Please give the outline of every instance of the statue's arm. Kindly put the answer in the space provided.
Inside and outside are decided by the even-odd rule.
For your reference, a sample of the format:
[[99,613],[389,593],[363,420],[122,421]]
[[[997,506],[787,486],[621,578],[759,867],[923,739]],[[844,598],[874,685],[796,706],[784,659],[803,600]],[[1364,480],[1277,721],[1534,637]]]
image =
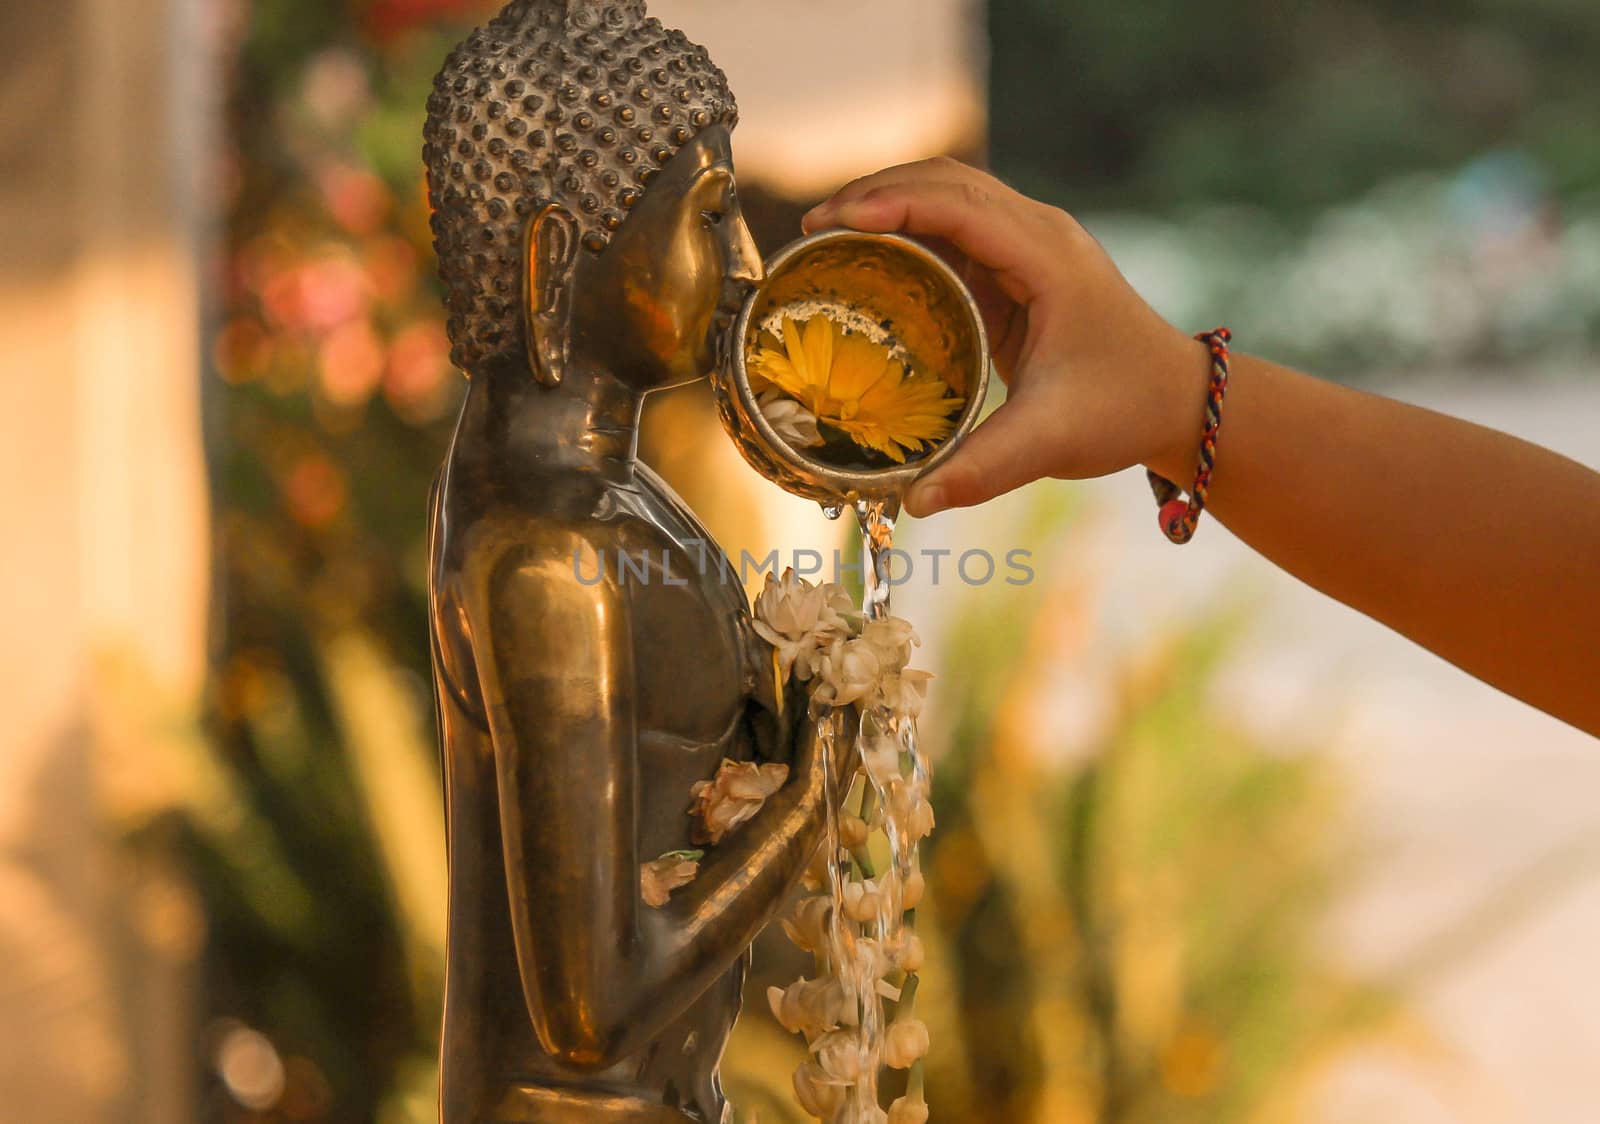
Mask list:
[[[673,894],[662,909],[644,909],[640,922],[651,935],[646,972],[637,980],[642,1005],[621,1029],[617,1057],[629,1055],[647,1043],[732,967],[763,929],[815,854],[823,836],[826,781],[819,742],[807,733],[802,736],[792,761],[790,780],[769,799],[758,814],[717,845],[707,849],[697,878]],[[840,738],[833,775],[837,776],[853,743]]]
[[823,830],[824,766],[814,737],[801,737],[789,779],[756,817],[707,854],[699,877],[658,910],[643,905],[639,885],[641,856],[637,832],[638,763],[634,703],[634,657],[627,588],[608,577],[588,586],[574,576],[601,570],[582,531],[540,533],[481,566],[469,609],[493,744],[512,923],[525,1000],[543,1047],[575,1065],[605,1066],[638,1051],[728,970],[760,931],[815,852]]
[[603,1065],[614,1055],[620,1030],[636,1007],[642,948],[638,937],[639,885],[632,635],[626,590],[607,580],[589,587],[576,580],[574,550],[589,574],[597,566],[593,547],[578,531],[542,531],[475,559],[467,606],[492,739],[511,920],[524,997],[544,1049],[575,1064]]
[[[673,922],[672,956],[678,973],[692,975],[696,966],[714,958],[719,972],[753,941],[814,856],[824,834],[826,777],[822,747],[808,722],[802,725],[787,784],[769,799],[757,816],[706,852],[698,878],[674,894],[663,912]],[[842,776],[854,742],[842,737],[834,747],[833,777]]]

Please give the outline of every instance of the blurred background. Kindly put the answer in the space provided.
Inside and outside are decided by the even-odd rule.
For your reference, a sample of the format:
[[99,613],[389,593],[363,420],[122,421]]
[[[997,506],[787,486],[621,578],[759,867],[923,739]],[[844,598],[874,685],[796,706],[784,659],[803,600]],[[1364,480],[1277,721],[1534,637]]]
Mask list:
[[[420,178],[422,105],[435,67],[494,0],[60,0],[0,7],[9,64],[0,76],[0,482],[10,514],[0,558],[6,639],[0,663],[0,1117],[21,1122],[432,1121],[443,938],[443,832],[425,638],[423,508],[463,387],[448,363]],[[1144,482],[1130,474],[1086,485],[1042,484],[977,511],[901,526],[904,547],[1033,551],[1032,585],[911,582],[896,593],[938,678],[923,728],[935,755],[940,828],[929,849],[929,1095],[936,1120],[1105,1124],[1380,1121],[1557,1124],[1600,1119],[1600,752],[1590,739],[1484,687],[1264,565],[1214,523],[1180,556],[1157,535]],[[986,164],[1018,187],[1076,212],[1162,312],[1190,330],[1228,322],[1246,348],[1504,428],[1600,466],[1600,10],[1586,0],[1451,0],[1424,4],[1002,0],[656,0],[651,11],[710,47],[744,110],[735,146],[748,214],[767,253],[795,237],[804,208],[853,175],[939,152]],[[838,546],[840,529],[757,480],[718,432],[702,387],[651,403],[645,450],[734,553]],[[724,1068],[742,1119],[795,1120],[785,1089],[797,1055],[755,991]],[[762,938],[752,987],[798,974],[782,941]]]

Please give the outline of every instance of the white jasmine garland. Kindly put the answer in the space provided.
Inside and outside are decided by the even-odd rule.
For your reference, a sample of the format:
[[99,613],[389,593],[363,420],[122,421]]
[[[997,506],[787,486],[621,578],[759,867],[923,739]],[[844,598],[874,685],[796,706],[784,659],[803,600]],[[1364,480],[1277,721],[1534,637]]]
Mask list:
[[826,933],[833,907],[828,897],[823,895],[813,895],[803,899],[796,908],[793,919],[783,919],[782,926],[791,942],[803,951],[816,952],[825,948]]
[[935,825],[933,808],[921,787],[913,783],[900,783],[891,789],[890,810],[902,830],[914,841],[924,838],[931,834]]
[[880,661],[886,672],[899,671],[910,662],[913,648],[920,646],[920,639],[909,622],[901,618],[888,617],[864,623],[861,637],[878,652]]
[[859,1079],[867,1062],[860,1038],[850,1030],[841,1028],[820,1035],[811,1045],[811,1050],[824,1073],[834,1080],[852,1084]]
[[896,1018],[890,1025],[885,1035],[883,1054],[884,1064],[897,1069],[906,1069],[926,1055],[930,1044],[929,1032],[925,1022],[916,1018]]
[[908,930],[904,933],[894,952],[893,959],[897,967],[906,972],[911,973],[917,972],[923,964],[925,955],[923,943],[917,933]]
[[792,1033],[803,1033],[810,1037],[854,1023],[855,1005],[839,980],[835,978],[808,980],[801,978],[787,988],[769,987],[767,994],[770,1008],[781,1025]]
[[819,655],[835,641],[850,635],[859,618],[847,592],[839,584],[829,583],[815,586],[796,576],[791,568],[775,579],[769,571],[754,607],[754,629],[777,651],[781,676],[786,679],[792,675],[797,681],[808,682],[814,674]]
[[865,845],[870,835],[869,825],[860,817],[847,811],[840,814],[838,828],[841,845],[848,849],[854,849]]
[[865,924],[875,922],[883,905],[883,897],[872,879],[848,882],[843,888],[844,913],[850,920]]
[[925,891],[925,881],[924,876],[920,869],[915,869],[905,878],[902,889],[902,907],[907,911],[915,909],[920,902]]
[[810,1116],[823,1120],[829,1119],[843,1106],[845,1099],[845,1085],[829,1076],[815,1058],[809,1058],[794,1071],[792,1082],[797,1102]]
[[883,676],[878,685],[876,702],[890,711],[901,721],[913,721],[920,716],[926,696],[927,684],[932,677],[928,672],[907,668]]
[[789,766],[775,763],[761,764],[723,760],[715,779],[695,783],[689,791],[695,802],[690,813],[694,820],[691,835],[695,842],[718,844],[725,835],[755,816],[769,797],[780,789],[788,778]]
[[673,891],[693,880],[698,873],[699,861],[705,852],[696,850],[670,852],[641,866],[640,885],[642,899],[652,908],[660,908],[666,905]]
[[819,701],[837,707],[857,702],[875,692],[884,671],[878,648],[863,638],[837,638],[819,657],[816,674],[823,682],[812,690]]
[[898,738],[891,735],[878,735],[866,739],[859,749],[864,767],[870,778],[879,786],[889,786],[900,779],[900,764],[901,746]]
[[[934,829],[925,757],[916,749],[915,730],[931,675],[907,666],[920,642],[910,623],[887,615],[866,620],[839,585],[814,585],[786,570],[780,579],[769,575],[754,608],[756,630],[774,646],[780,677],[808,684],[820,736],[842,736],[841,718],[856,715],[857,777],[838,778],[853,794],[832,815],[834,852],[824,848],[802,879],[813,895],[803,899],[782,926],[794,944],[816,957],[816,976],[767,993],[774,1017],[787,1030],[805,1036],[812,1056],[793,1074],[796,1099],[809,1115],[837,1124],[923,1124],[928,1119],[919,1076],[887,1113],[874,1099],[880,1066],[909,1068],[928,1052],[928,1030],[913,1014],[916,974],[925,959],[923,944],[906,923],[905,914],[921,901],[926,887],[914,847]],[[739,800],[748,772],[695,786],[697,799],[708,795],[707,822],[744,822],[745,809],[722,813],[722,800]],[[873,832],[885,833],[891,846],[888,865],[874,869],[882,852],[871,840]],[[884,1001],[896,1005],[893,1020],[884,1025]]]

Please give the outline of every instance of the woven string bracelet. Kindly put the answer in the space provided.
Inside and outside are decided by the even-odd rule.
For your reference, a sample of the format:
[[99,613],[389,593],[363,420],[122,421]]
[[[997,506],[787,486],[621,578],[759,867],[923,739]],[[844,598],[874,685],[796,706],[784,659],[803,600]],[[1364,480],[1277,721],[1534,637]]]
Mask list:
[[1210,482],[1214,468],[1217,438],[1221,423],[1221,407],[1229,376],[1229,358],[1228,345],[1233,335],[1225,326],[1195,336],[1199,340],[1208,344],[1211,356],[1211,369],[1206,401],[1205,422],[1201,440],[1196,474],[1188,499],[1183,499],[1181,489],[1173,482],[1153,471],[1146,472],[1155,499],[1160,506],[1159,519],[1161,529],[1171,542],[1180,545],[1190,542],[1206,504]]

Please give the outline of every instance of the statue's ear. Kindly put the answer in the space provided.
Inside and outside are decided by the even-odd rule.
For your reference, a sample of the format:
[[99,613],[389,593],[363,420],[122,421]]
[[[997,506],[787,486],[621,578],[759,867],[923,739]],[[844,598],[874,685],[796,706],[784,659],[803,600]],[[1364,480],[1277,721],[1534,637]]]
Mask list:
[[535,215],[527,225],[524,255],[527,271],[524,287],[525,341],[531,366],[536,379],[545,387],[556,387],[564,378],[569,357],[573,283],[579,243],[579,229],[576,219],[561,204],[550,204]]

